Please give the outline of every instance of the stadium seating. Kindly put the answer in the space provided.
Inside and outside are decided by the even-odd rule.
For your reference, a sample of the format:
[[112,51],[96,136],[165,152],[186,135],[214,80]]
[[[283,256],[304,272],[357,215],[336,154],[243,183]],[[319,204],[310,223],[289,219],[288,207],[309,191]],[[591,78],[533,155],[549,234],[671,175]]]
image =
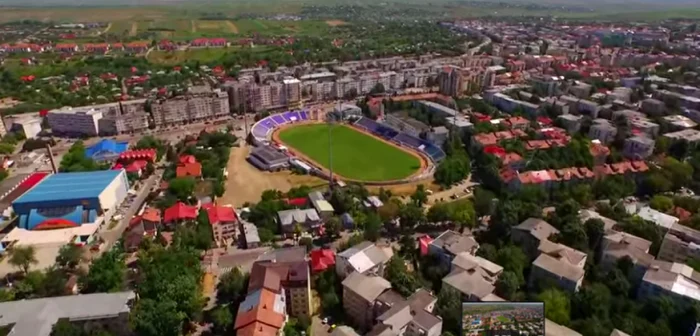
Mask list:
[[307,120],[309,119],[308,112],[304,111],[301,111],[300,114],[301,116],[301,120]]
[[401,133],[390,127],[379,123],[368,118],[362,117],[355,124],[356,126],[374,134],[397,143],[404,146],[425,152],[435,163],[445,158],[445,154],[441,149],[430,142],[405,133]]
[[282,114],[271,115],[272,120],[278,125],[283,125],[287,123],[287,121],[282,115]]

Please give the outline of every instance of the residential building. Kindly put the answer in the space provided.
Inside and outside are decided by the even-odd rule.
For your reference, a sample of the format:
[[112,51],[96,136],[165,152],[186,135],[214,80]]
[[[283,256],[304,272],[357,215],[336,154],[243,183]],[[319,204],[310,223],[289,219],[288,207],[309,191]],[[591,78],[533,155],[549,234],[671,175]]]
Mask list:
[[700,273],[692,269],[691,267],[681,263],[675,263],[663,261],[655,261],[645,273],[638,291],[637,300],[643,300],[661,295],[666,295],[679,300],[690,303],[700,301]]
[[[306,258],[306,251],[305,247],[295,247],[274,250],[263,254],[253,265],[251,270],[248,290],[251,291],[264,288],[271,289],[283,295],[287,314],[294,317],[305,316],[309,317],[312,313],[311,299],[312,300],[310,279],[311,280],[309,264]],[[271,288],[271,282],[275,284]]]
[[103,330],[118,336],[127,336],[132,335],[131,331],[123,326],[128,325],[130,311],[136,296],[134,292],[103,293],[87,294],[25,300],[11,301],[0,303],[0,325],[12,335],[48,336],[52,334],[53,327],[59,320],[63,320],[87,332]]
[[697,259],[700,260],[700,231],[676,223],[672,225],[667,234],[665,235],[658,253],[658,259],[673,262],[686,263],[693,259]]
[[95,136],[99,135],[99,121],[103,116],[103,112],[90,106],[75,108],[67,107],[51,110],[47,113],[47,118],[49,125],[54,133],[58,135]]
[[546,75],[536,75],[529,78],[529,83],[537,94],[544,97],[554,96],[556,93],[559,85],[561,81],[559,77],[552,76]]
[[474,72],[473,72],[468,69],[462,68],[455,66],[444,66],[438,76],[438,81],[440,92],[445,95],[454,97],[457,96],[461,96],[471,88],[477,85],[477,79]]
[[560,325],[548,319],[545,319],[545,325],[544,329],[545,333],[545,336],[584,336],[579,333],[568,328]]
[[578,291],[582,283],[585,272],[583,267],[578,267],[567,262],[560,260],[545,253],[541,253],[532,264],[532,269],[530,275],[530,286],[533,286],[542,281],[553,283],[558,287],[572,293]]
[[654,99],[650,98],[642,101],[641,111],[650,116],[659,116],[663,115],[666,109],[665,103],[661,101]]
[[180,124],[224,117],[230,114],[228,93],[218,90],[196,90],[184,96],[179,96],[171,99],[154,101],[151,106],[152,113],[155,125],[159,127],[164,126]]
[[557,119],[563,128],[567,130],[567,132],[573,134],[578,132],[581,126],[582,121],[583,117],[570,114],[563,114],[565,115],[560,115]]
[[655,259],[649,252],[651,242],[624,232],[611,231],[604,236],[600,245],[601,253],[601,266],[606,269],[611,269],[615,268],[619,260],[626,257],[630,259],[633,265],[632,276],[636,281],[640,281],[648,268]]
[[625,205],[626,211],[630,214],[635,215],[647,221],[650,221],[658,226],[665,232],[669,231],[675,225],[679,222],[679,218],[672,216],[654,209],[648,206],[639,206],[639,203],[629,203]]
[[357,272],[352,272],[342,281],[343,291],[343,307],[349,320],[361,330],[368,330],[374,323],[374,306],[377,299],[382,293],[391,288],[391,284],[382,277],[374,275],[367,275]]
[[[284,296],[280,293],[265,287],[250,292],[240,304],[234,324],[235,333],[239,335],[279,335],[287,321],[287,315],[285,312],[285,305]],[[279,281],[269,280],[274,283],[270,287],[274,286],[279,292]]]
[[384,267],[393,255],[393,250],[389,247],[380,247],[370,241],[365,241],[337,254],[336,259],[336,272],[342,279],[351,273],[356,272],[363,274],[377,274],[382,277],[384,271]]
[[217,206],[211,203],[201,207],[206,211],[207,211],[209,222],[212,228],[214,239],[218,246],[228,246],[232,241],[236,239],[236,233],[238,225],[238,218],[233,208],[229,206]]
[[698,124],[691,119],[683,115],[672,115],[668,116],[662,117],[662,121],[672,130],[683,130],[695,128]]
[[592,124],[588,131],[588,137],[592,139],[601,140],[599,141],[605,144],[608,144],[612,142],[617,134],[617,128],[609,120],[605,119],[594,119]]
[[644,136],[633,136],[633,137],[626,139],[624,143],[623,154],[627,158],[635,160],[640,160],[645,159],[653,154],[655,144],[654,140],[648,137]]
[[584,99],[588,98],[591,94],[592,90],[592,86],[588,84],[581,82],[577,82],[576,85],[572,85],[569,89],[569,93],[573,94],[572,95],[578,97],[576,98]]
[[321,224],[321,219],[315,209],[293,209],[289,210],[278,211],[279,223],[283,234],[288,237],[292,237],[295,233],[296,226],[299,225],[304,232],[308,231],[317,230]]
[[239,242],[244,248],[249,249],[255,248],[259,247],[261,242],[258,231],[257,227],[253,224],[240,219],[240,225],[239,229],[240,231]]
[[355,330],[350,327],[342,325],[337,327],[332,331],[330,335],[333,336],[360,336]]
[[23,132],[27,139],[32,139],[37,137],[42,130],[41,126],[43,118],[37,113],[29,113],[27,114],[23,114],[4,116],[3,121],[4,126],[0,132],[0,136],[3,136],[7,133],[4,131],[19,131]]
[[149,125],[149,116],[145,109],[146,99],[141,99],[102,105],[104,106],[111,105],[114,107],[108,109],[103,113],[103,117],[99,121],[99,132],[103,135],[116,135],[128,133],[140,132],[146,130]]
[[[426,290],[421,288],[406,299],[399,297],[395,298],[387,310],[378,315],[376,319],[377,323],[369,333],[371,335],[377,332],[384,331],[388,327],[394,335],[401,336],[437,336],[441,335],[442,329],[442,319],[432,313],[438,299]],[[377,301],[381,301],[381,294],[380,296]]]
[[691,145],[697,145],[700,141],[700,131],[693,129],[686,129],[680,131],[663,134],[663,137],[670,139],[672,143],[673,142],[684,141]]
[[474,255],[480,246],[476,241],[472,235],[463,235],[457,232],[451,230],[447,230],[434,239],[429,245],[429,253],[437,255],[445,266],[449,265],[458,254],[465,252]]
[[538,247],[540,246],[541,242],[547,240],[552,235],[557,234],[560,232],[546,221],[536,218],[529,218],[517,226],[513,227],[511,233],[511,239],[513,243],[519,246],[533,259],[538,255]]
[[461,252],[452,262],[452,270],[448,275],[443,278],[443,285],[449,286],[462,293],[462,300],[467,301],[500,301],[494,293],[496,281],[503,271],[502,267],[481,257],[474,256],[466,252]]

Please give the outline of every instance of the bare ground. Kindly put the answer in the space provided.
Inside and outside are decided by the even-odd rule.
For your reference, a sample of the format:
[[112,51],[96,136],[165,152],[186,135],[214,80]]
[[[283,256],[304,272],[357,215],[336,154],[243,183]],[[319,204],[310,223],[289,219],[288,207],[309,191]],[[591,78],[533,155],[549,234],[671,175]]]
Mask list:
[[348,24],[347,23],[347,22],[340,20],[328,20],[327,19],[326,24],[332,27],[344,25]]
[[221,200],[221,204],[230,204],[237,207],[242,205],[247,202],[255,202],[259,201],[262,192],[269,189],[275,189],[285,192],[293,187],[303,185],[316,186],[326,183],[326,181],[317,177],[308,175],[295,175],[288,171],[274,172],[263,172],[259,170],[246,161],[250,148],[246,146],[238,148],[234,147],[231,152],[227,166],[228,176],[226,191]]

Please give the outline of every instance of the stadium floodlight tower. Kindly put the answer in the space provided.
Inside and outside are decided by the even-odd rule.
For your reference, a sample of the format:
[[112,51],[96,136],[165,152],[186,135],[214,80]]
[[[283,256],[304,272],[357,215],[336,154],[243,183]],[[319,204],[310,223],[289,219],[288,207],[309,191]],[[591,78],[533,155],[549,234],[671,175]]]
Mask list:
[[337,121],[333,113],[327,113],[325,117],[328,127],[329,159],[329,166],[328,164],[329,172],[329,188],[332,192],[334,186],[333,173],[333,167],[332,144],[332,129],[336,121]]

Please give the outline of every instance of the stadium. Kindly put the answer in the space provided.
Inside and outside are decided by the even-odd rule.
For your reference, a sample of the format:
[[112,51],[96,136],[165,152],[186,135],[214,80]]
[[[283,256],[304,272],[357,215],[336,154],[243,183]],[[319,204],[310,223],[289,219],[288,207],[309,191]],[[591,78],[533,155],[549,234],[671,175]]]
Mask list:
[[333,178],[345,181],[359,182],[371,185],[396,185],[423,180],[432,176],[436,164],[445,158],[445,153],[433,143],[400,131],[388,125],[362,116],[361,111],[355,105],[343,104],[328,113],[317,111],[289,111],[271,115],[256,122],[251,128],[250,141],[257,147],[247,159],[250,163],[262,170],[276,170],[284,160],[287,166],[329,179],[332,167]]

